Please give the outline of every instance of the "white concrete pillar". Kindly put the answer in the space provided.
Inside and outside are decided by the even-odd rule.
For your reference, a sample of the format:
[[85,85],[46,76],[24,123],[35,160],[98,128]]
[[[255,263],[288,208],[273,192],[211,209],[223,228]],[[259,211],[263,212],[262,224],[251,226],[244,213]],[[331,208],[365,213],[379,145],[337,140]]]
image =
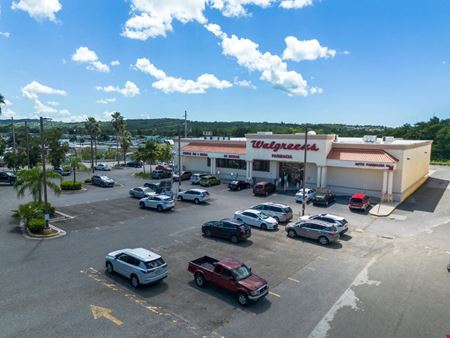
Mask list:
[[321,180],[321,188],[325,188],[327,185],[327,167],[325,166],[322,167]]
[[247,171],[246,178],[247,180],[251,180],[252,179],[253,165],[253,161],[246,161],[246,173]]
[[321,186],[321,175],[322,169],[321,171],[322,167],[321,166],[317,166],[317,180],[316,178],[317,184],[317,188],[320,188]]
[[214,175],[216,170],[216,158],[210,158],[210,174]]
[[387,171],[383,171],[383,177],[382,188],[382,192],[381,193],[383,197],[387,192],[387,183],[388,173]]
[[388,196],[389,199],[392,200],[393,186],[393,171],[389,171],[388,188],[387,190]]

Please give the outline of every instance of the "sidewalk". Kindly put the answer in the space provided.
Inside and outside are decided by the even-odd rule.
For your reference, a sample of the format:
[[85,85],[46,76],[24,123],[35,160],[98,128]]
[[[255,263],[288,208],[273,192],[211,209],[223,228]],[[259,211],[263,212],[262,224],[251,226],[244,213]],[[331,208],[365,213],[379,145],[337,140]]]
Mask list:
[[400,204],[395,202],[389,202],[391,203],[385,202],[383,203],[379,202],[381,203],[375,205],[369,210],[369,214],[374,216],[383,217],[389,216],[397,207]]

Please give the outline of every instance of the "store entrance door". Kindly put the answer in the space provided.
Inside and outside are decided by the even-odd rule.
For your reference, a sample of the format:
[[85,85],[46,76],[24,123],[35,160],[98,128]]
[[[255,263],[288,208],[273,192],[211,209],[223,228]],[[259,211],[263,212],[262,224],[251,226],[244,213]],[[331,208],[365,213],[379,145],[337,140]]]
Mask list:
[[303,167],[304,167],[303,163],[287,162],[279,162],[279,187],[285,190],[298,189],[302,186],[303,174]]

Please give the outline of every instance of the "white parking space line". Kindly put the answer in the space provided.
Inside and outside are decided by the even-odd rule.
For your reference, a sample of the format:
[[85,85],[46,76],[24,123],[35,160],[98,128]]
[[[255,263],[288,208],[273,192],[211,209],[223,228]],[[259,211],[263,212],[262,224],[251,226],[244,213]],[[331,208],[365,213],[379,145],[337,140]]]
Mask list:
[[271,291],[269,291],[269,294],[278,298],[282,297],[280,295],[275,293]]
[[300,281],[296,279],[289,277],[288,276],[288,280],[292,281],[296,283],[300,283]]
[[322,257],[323,256],[319,256],[316,258],[326,261],[328,261],[328,258]]
[[316,271],[316,269],[308,266],[305,268],[308,269],[312,271]]

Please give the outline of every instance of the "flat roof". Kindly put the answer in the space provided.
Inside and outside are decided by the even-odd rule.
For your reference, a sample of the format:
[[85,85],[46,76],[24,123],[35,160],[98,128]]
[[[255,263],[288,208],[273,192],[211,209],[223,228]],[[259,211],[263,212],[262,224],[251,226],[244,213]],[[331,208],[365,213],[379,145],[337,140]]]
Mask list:
[[203,152],[229,153],[234,154],[246,154],[246,146],[245,142],[239,142],[222,140],[218,141],[191,142],[181,148],[182,151]]
[[327,154],[327,159],[332,160],[357,161],[366,162],[391,163],[394,163],[399,161],[399,160],[385,151],[380,149],[368,149],[336,148],[332,148],[328,155]]

